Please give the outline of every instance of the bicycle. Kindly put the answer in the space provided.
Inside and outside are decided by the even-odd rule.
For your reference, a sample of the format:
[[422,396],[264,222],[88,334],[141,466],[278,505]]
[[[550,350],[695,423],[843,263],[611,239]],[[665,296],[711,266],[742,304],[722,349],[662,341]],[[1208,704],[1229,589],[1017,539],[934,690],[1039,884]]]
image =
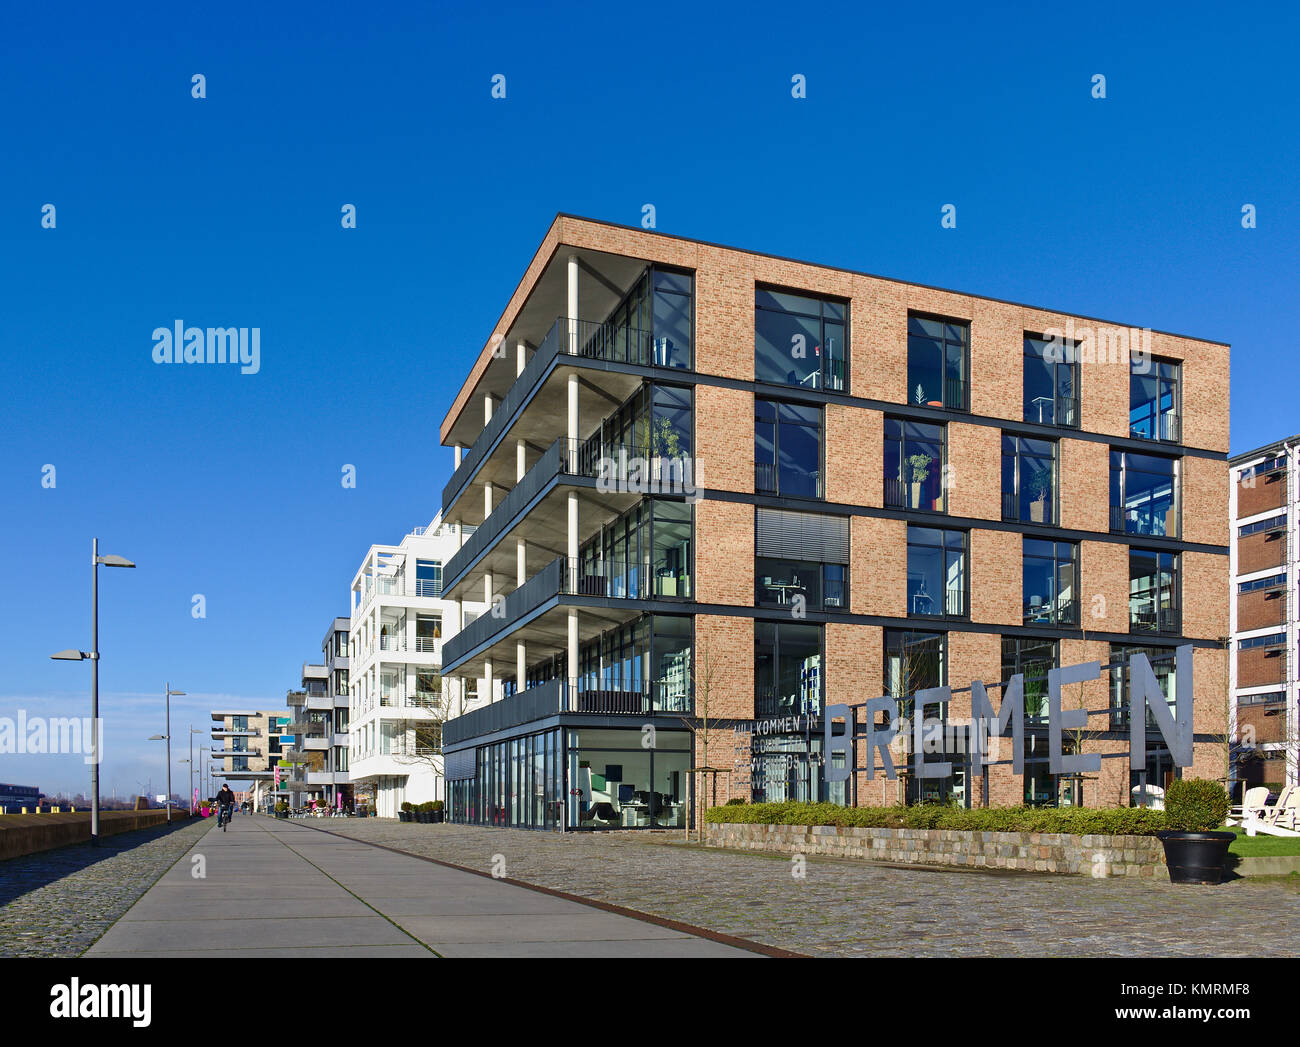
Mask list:
[[233,805],[227,804],[222,804],[219,809],[219,827],[225,832],[233,816]]

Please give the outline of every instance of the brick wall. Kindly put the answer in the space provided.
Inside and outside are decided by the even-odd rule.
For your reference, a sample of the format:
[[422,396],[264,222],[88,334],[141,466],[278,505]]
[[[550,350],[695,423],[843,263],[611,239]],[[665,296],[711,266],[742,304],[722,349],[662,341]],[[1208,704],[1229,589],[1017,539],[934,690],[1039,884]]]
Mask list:
[[1236,651],[1237,665],[1237,687],[1242,688],[1282,683],[1286,664],[1284,652],[1276,651],[1267,652],[1259,648]]
[[1255,591],[1237,595],[1237,627],[1239,631],[1247,631],[1274,626],[1281,626],[1285,618],[1286,602],[1286,591],[1267,592]]
[[695,391],[695,433],[696,485],[701,488],[753,494],[755,487],[755,448],[754,397],[750,392],[700,384]]
[[906,616],[906,524],[902,521],[856,516],[851,519],[850,543],[851,565],[850,569],[851,611],[856,614],[882,615],[901,618]]
[[1262,533],[1256,533],[1238,540],[1237,547],[1238,562],[1237,567],[1238,574],[1246,574],[1258,571],[1283,566],[1286,550],[1286,534],[1269,535]]
[[696,504],[695,513],[697,533],[708,538],[696,543],[695,557],[696,579],[695,597],[700,602],[752,606],[755,598],[755,509],[750,504],[704,499]]
[[1286,504],[1287,494],[1287,477],[1284,472],[1269,477],[1251,476],[1237,482],[1237,514],[1239,518],[1245,518],[1271,510],[1279,510]]
[[853,505],[877,507],[882,505],[883,417],[882,412],[828,403],[824,413],[826,485],[825,494],[828,501]]
[[949,487],[949,511],[951,515],[994,520],[1001,520],[1001,431],[995,428],[952,421],[948,426],[948,446],[947,455]]

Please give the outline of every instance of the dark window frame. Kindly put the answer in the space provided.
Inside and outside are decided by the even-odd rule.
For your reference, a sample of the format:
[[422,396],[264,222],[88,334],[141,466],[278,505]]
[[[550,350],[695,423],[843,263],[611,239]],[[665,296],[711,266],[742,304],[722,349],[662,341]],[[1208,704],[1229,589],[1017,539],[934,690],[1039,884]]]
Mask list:
[[[929,406],[962,413],[970,412],[971,320],[911,310],[907,315],[907,401],[917,406]],[[912,382],[914,361],[912,352],[923,342],[938,342],[940,381],[940,400],[916,400]],[[956,346],[960,356],[959,376],[954,379],[948,373],[948,349]],[[939,335],[912,330],[914,321],[941,325]],[[964,334],[956,340],[949,337],[949,328],[958,329]]]
[[[819,391],[846,393],[850,386],[850,365],[851,323],[850,300],[831,295],[819,294],[795,288],[756,282],[754,293],[755,352],[756,381],[764,384],[793,388],[809,388]],[[759,327],[760,313],[797,317],[817,321],[819,338],[817,345],[808,350],[816,353],[819,363],[818,369],[810,373],[808,377],[818,376],[818,381],[811,386],[805,386],[803,381],[776,381],[769,377],[759,377]],[[799,311],[794,309],[774,308],[761,302],[761,296],[765,293],[772,295],[787,295],[818,303],[817,313]],[[821,354],[821,348],[829,344],[827,324],[841,328],[843,344],[840,354],[841,373],[836,375],[831,351]],[[828,313],[828,307],[840,310],[840,317]]]

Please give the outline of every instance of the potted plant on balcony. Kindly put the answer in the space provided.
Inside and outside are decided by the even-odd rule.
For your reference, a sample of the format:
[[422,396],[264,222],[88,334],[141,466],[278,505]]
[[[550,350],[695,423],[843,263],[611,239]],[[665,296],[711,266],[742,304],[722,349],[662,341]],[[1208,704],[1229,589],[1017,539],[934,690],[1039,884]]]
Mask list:
[[412,812],[415,806],[407,800],[400,805],[400,809],[398,815],[400,822],[410,822],[412,819]]
[[934,460],[932,456],[924,453],[918,453],[908,457],[911,498],[909,505],[912,508],[920,508],[921,492],[922,487],[928,477],[930,467]]
[[1029,489],[1032,499],[1030,506],[1030,518],[1033,523],[1044,523],[1046,518],[1047,500],[1050,496],[1052,488],[1052,470],[1050,466],[1044,466],[1035,470],[1032,474],[1029,481]]
[[1224,823],[1230,804],[1228,794],[1219,783],[1204,779],[1176,780],[1170,784],[1165,797],[1165,812],[1168,829],[1158,834],[1164,847],[1170,882],[1178,883],[1217,884],[1221,881],[1228,857],[1228,848],[1235,838],[1234,833],[1214,830]]

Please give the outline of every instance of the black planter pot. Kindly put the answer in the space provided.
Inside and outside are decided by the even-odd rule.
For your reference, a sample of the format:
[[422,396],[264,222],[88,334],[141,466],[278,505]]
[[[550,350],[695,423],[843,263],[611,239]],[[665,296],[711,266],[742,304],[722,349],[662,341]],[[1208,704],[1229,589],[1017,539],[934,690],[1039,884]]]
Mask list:
[[398,811],[399,822],[410,822],[410,812],[404,811]]
[[1158,834],[1164,847],[1169,876],[1172,883],[1220,884],[1226,866],[1229,846],[1236,838],[1234,833],[1217,831],[1199,832],[1182,832],[1166,831]]
[[435,824],[444,823],[444,811],[437,811],[432,813],[432,822]]
[[420,813],[420,822],[423,824],[427,824],[431,823],[432,817],[431,812],[424,811]]

